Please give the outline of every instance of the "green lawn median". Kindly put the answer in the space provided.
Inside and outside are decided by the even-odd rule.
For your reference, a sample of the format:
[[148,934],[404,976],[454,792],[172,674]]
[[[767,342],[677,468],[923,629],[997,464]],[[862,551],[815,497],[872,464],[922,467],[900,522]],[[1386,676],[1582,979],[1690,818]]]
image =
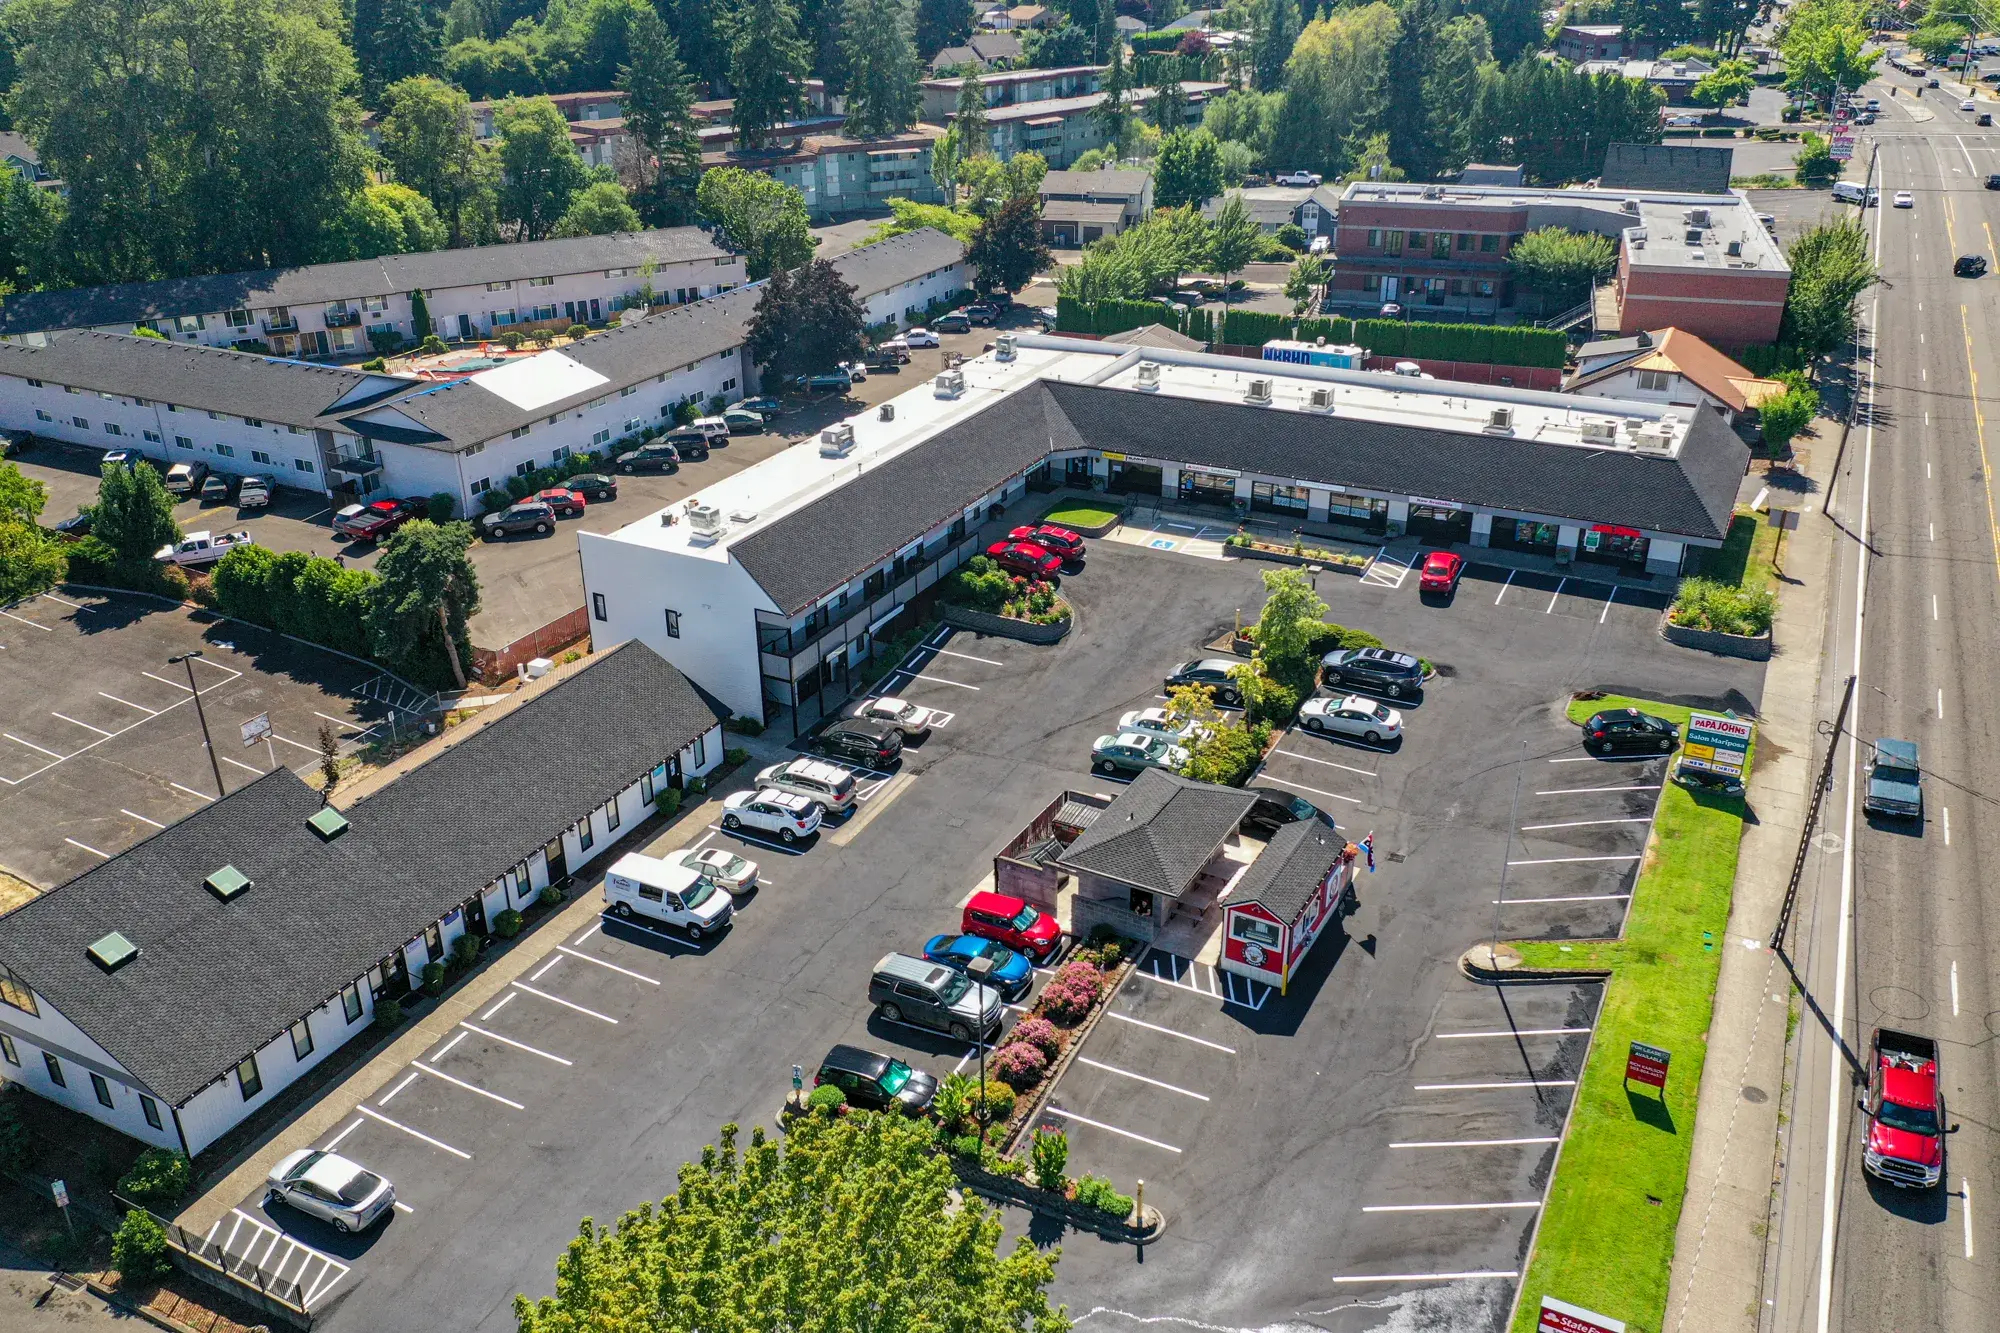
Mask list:
[[1058,526],[1076,528],[1100,528],[1112,523],[1120,517],[1122,509],[1082,503],[1064,505],[1048,513],[1043,521]]
[[[1697,1097],[1745,816],[1742,798],[1701,794],[1665,783],[1622,939],[1607,941],[1516,940],[1525,968],[1610,970],[1593,1040],[1523,1286],[1512,1333],[1533,1333],[1545,1293],[1625,1321],[1631,1333],[1657,1333],[1663,1327],[1676,1229],[1686,1190]],[[1630,1043],[1636,1040],[1673,1053],[1665,1094],[1623,1080]],[[1600,709],[1632,706],[1685,725],[1692,709],[1609,695],[1569,705],[1569,718],[1578,723]]]

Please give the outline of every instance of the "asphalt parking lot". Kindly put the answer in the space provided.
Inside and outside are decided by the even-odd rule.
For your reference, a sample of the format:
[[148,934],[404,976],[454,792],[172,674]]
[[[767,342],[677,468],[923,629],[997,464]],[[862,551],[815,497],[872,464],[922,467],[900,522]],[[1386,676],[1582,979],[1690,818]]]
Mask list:
[[[1070,1171],[1107,1174],[1127,1192],[1138,1177],[1172,1222],[1146,1254],[1078,1235],[1066,1238],[1055,1292],[1073,1311],[1256,1328],[1308,1315],[1320,1327],[1379,1327],[1385,1309],[1471,1309],[1477,1317],[1412,1327],[1491,1328],[1505,1308],[1511,1279],[1453,1275],[1514,1269],[1533,1210],[1432,1205],[1528,1204],[1538,1197],[1583,1034],[1590,1021],[1591,990],[1494,993],[1461,980],[1456,955],[1491,932],[1501,862],[1529,847],[1509,822],[1509,798],[1524,736],[1535,760],[1573,756],[1576,733],[1559,723],[1565,690],[1583,685],[1754,706],[1761,669],[1666,648],[1650,611],[1621,597],[1589,614],[1563,614],[1492,583],[1468,582],[1451,605],[1420,602],[1412,578],[1378,585],[1322,574],[1333,617],[1425,654],[1446,669],[1413,709],[1405,745],[1384,754],[1313,740],[1298,753],[1370,770],[1308,783],[1355,798],[1328,804],[1345,829],[1377,832],[1378,874],[1361,876],[1358,913],[1317,945],[1285,996],[1219,976],[1203,962],[1154,953],[1124,985],[1053,1097],[1074,1143]],[[868,800],[789,852],[716,827],[675,825],[651,848],[730,846],[759,861],[765,878],[728,930],[695,949],[674,936],[610,923],[577,931],[324,1138],[394,1180],[409,1210],[367,1237],[339,1237],[251,1196],[218,1225],[335,1285],[323,1328],[511,1329],[510,1296],[551,1290],[555,1258],[583,1215],[604,1221],[673,1189],[675,1171],[727,1122],[771,1124],[796,1063],[810,1072],[832,1043],[855,1042],[945,1074],[977,1055],[967,1044],[873,1018],[864,992],[875,959],[956,927],[959,906],[1021,823],[1061,788],[1105,789],[1088,771],[1088,745],[1126,710],[1156,702],[1162,676],[1261,604],[1260,566],[1101,542],[1063,586],[1078,609],[1077,629],[1053,649],[964,634],[935,634],[881,688],[952,715],[885,774],[863,774]],[[1472,1138],[1536,1142],[1415,1147]]]
[[[215,743],[224,786],[232,791],[278,764],[304,772],[318,766],[318,727],[329,722],[348,743],[387,723],[390,710],[415,700],[406,688],[378,670],[265,632],[127,594],[50,593],[0,609],[0,826],[8,831],[0,855],[11,872],[45,888],[74,877],[216,797],[216,778],[203,750],[195,690]],[[269,740],[243,745],[241,725],[263,713],[273,729]],[[196,649],[205,654],[190,665],[170,665],[167,658]]]

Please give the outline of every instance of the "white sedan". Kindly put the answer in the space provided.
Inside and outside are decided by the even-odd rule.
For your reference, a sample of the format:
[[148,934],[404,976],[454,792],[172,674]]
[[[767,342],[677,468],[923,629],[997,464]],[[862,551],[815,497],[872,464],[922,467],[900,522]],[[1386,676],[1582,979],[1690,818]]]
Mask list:
[[1174,745],[1185,746],[1204,735],[1206,730],[1191,720],[1174,718],[1165,708],[1153,707],[1129,711],[1122,715],[1118,724],[1118,733],[1136,733],[1165,740]]
[[705,850],[686,852],[679,859],[682,866],[697,873],[714,885],[732,894],[741,894],[754,887],[758,881],[758,866],[755,862],[722,848],[710,848]]
[[1914,199],[1911,191],[1898,191],[1894,194],[1893,206],[1897,208],[1914,208]]
[[926,328],[916,327],[904,332],[903,340],[909,348],[936,348],[940,346],[938,336]]
[[388,1180],[350,1160],[328,1151],[301,1149],[286,1156],[272,1170],[267,1180],[266,1205],[281,1202],[333,1225],[338,1231],[360,1232],[387,1215],[395,1203],[394,1187]]
[[891,723],[906,737],[921,737],[934,726],[936,711],[893,696],[879,696],[865,700],[854,707],[852,714],[855,718]]
[[1343,697],[1317,697],[1309,700],[1300,708],[1300,722],[1308,731],[1350,736],[1372,744],[1381,744],[1401,737],[1403,720],[1401,712],[1358,694]]

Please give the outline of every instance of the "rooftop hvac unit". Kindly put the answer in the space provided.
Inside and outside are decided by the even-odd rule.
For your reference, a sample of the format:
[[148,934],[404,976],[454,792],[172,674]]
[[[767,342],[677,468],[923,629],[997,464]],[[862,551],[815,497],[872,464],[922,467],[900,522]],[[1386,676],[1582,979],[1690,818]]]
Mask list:
[[1621,200],[1620,211],[1634,216],[1641,214],[1640,201],[1636,198],[1628,197]]
[[1491,433],[1500,433],[1511,434],[1513,429],[1513,412],[1511,407],[1497,406],[1490,409],[1484,430]]
[[1003,362],[1009,362],[1014,360],[1016,356],[1016,345],[1015,336],[1010,333],[999,335],[996,341],[996,359]]
[[1685,230],[1684,239],[1690,246],[1698,246],[1705,236],[1702,228],[1690,226]]
[[1663,421],[1634,433],[1632,440],[1634,449],[1638,451],[1660,453],[1670,451],[1673,444],[1674,430]]
[[1730,240],[1726,246],[1726,253],[1730,256],[1734,257],[1741,256],[1743,251],[1742,242],[1739,240]]
[[892,421],[895,417],[895,407],[892,401],[881,404],[878,413],[878,419],[884,421]]
[[966,388],[966,379],[961,369],[953,368],[942,372],[935,378],[934,397],[945,399],[954,399],[963,394]]
[[1334,394],[1331,386],[1315,386],[1309,390],[1308,405],[1311,410],[1326,412],[1332,411],[1334,406]]
[[855,444],[855,433],[851,423],[842,422],[825,428],[821,433],[819,453],[823,457],[842,458],[852,450]]
[[716,506],[696,502],[690,504],[687,511],[692,541],[706,546],[718,540],[728,531],[722,511]]
[[1687,224],[1692,227],[1705,228],[1711,226],[1711,217],[1710,210],[1706,208],[1691,208],[1685,211],[1684,217]]
[[1156,391],[1160,384],[1160,363],[1143,359],[1137,366],[1137,387],[1143,390]]
[[1249,381],[1245,399],[1246,403],[1254,405],[1271,405],[1273,401],[1273,380],[1259,377]]
[[1617,423],[1610,419],[1586,418],[1581,424],[1580,432],[1583,440],[1587,442],[1609,444],[1615,442],[1617,431]]

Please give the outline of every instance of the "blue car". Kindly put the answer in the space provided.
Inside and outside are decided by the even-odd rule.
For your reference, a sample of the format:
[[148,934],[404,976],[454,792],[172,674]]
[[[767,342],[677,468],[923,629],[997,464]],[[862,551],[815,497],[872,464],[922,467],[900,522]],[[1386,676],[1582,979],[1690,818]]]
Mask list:
[[983,956],[991,957],[993,964],[992,980],[1006,999],[1013,999],[1024,993],[1032,984],[1033,970],[1029,959],[993,941],[969,935],[941,935],[931,938],[923,948],[925,960],[965,972],[973,959]]

